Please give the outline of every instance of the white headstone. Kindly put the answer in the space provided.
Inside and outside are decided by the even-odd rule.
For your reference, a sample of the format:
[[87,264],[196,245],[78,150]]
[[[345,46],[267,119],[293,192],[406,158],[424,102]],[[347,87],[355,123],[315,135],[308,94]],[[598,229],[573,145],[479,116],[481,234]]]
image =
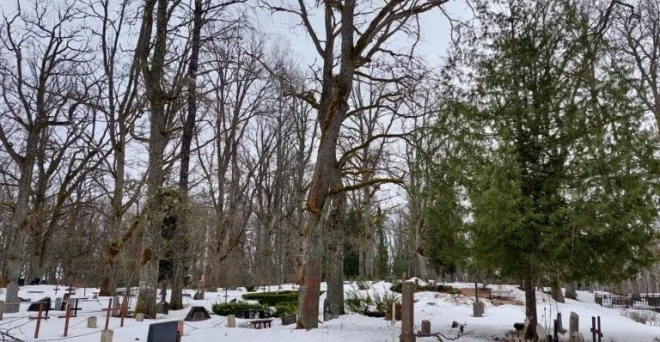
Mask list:
[[19,287],[17,283],[13,282],[8,284],[6,293],[5,302],[5,308],[4,313],[15,313],[19,312],[20,304],[18,295]]
[[231,314],[227,316],[227,327],[232,328],[236,327],[236,324],[235,315]]
[[55,302],[55,306],[54,310],[60,311],[62,308],[62,298],[60,297],[56,297]]
[[112,315],[113,317],[117,317],[120,316],[120,301],[118,296],[114,296],[116,297],[113,297],[112,306]]
[[143,322],[144,320],[145,314],[143,313],[137,313],[135,316],[135,320],[138,322]]
[[101,342],[112,342],[113,340],[113,331],[111,330],[103,330],[101,333]]
[[569,325],[569,342],[578,342],[579,340],[577,335],[579,331],[579,317],[575,312],[571,312],[570,316]]
[[87,320],[87,328],[97,328],[97,317],[93,316],[89,316]]
[[3,319],[4,307],[5,302],[1,300],[0,301],[0,322]]
[[539,324],[537,324],[536,331],[537,336],[538,338],[538,342],[546,342],[547,334],[544,328]]

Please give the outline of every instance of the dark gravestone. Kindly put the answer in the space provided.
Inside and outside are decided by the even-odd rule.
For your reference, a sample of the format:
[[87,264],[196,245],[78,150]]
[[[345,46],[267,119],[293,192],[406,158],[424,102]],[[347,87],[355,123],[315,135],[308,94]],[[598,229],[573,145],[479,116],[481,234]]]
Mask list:
[[205,307],[199,306],[195,306],[190,309],[184,320],[185,321],[200,321],[207,320],[211,318],[209,313],[208,312]]
[[33,279],[30,283],[30,285],[39,285],[40,283],[40,278],[37,278]]
[[296,323],[297,321],[297,317],[296,315],[293,315],[289,316],[282,316],[281,318],[282,322],[282,326],[290,325]]
[[204,298],[203,294],[200,292],[196,292],[193,297],[194,300],[203,300]]
[[48,311],[50,310],[51,306],[51,298],[49,297],[45,297],[35,302],[31,303],[27,310],[28,311],[37,312],[39,311],[39,307],[43,304],[43,308],[42,309],[45,313],[46,316],[48,316]]
[[178,321],[169,321],[171,322],[154,323],[150,324],[148,333],[147,342],[177,342],[178,326]]
[[328,299],[326,298],[324,301],[323,307],[323,311],[324,321],[328,321],[332,319],[332,316],[330,312],[330,307]]

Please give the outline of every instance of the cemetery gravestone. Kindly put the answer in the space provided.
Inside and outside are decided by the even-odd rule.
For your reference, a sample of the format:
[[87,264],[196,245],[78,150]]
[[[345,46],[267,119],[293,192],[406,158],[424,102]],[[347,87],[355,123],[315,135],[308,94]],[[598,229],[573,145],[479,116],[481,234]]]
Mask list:
[[571,312],[570,316],[569,327],[569,342],[576,342],[580,341],[579,324],[579,317],[575,312]]
[[283,327],[284,326],[294,324],[297,322],[297,318],[296,315],[290,315],[288,316],[282,316],[281,318]]
[[403,282],[402,297],[402,332],[400,336],[400,342],[416,342],[416,337],[414,333],[414,290],[415,286],[414,283],[405,281]]
[[113,331],[111,330],[103,330],[101,333],[101,342],[113,342]]
[[422,322],[421,331],[421,335],[424,336],[428,336],[432,333],[430,332],[431,328],[430,321],[428,320],[423,320]]
[[199,291],[195,293],[193,297],[194,300],[203,300],[204,298],[203,294]]
[[120,315],[120,303],[119,298],[118,296],[114,296],[112,302],[112,316],[115,317],[119,317]]
[[544,328],[539,324],[537,324],[536,331],[537,336],[538,338],[538,342],[550,342],[552,341],[547,341],[547,334]]
[[327,298],[324,300],[323,309],[324,321],[328,321],[332,319],[332,316],[330,312],[330,308],[328,299]]
[[55,303],[54,310],[61,311],[62,305],[62,298],[60,297],[56,297]]
[[480,302],[475,302],[473,305],[473,316],[476,317],[482,317],[485,310],[485,306],[484,302],[478,301]]
[[93,316],[89,316],[87,320],[87,328],[97,328],[97,317]]
[[150,324],[148,333],[147,342],[176,342],[178,333],[179,323],[176,321],[169,321],[171,322],[154,323]]
[[8,284],[6,293],[5,302],[5,306],[4,313],[15,313],[19,312],[20,304],[18,295],[19,287],[17,283],[13,282]]
[[0,300],[0,322],[3,318],[3,317],[5,302],[1,300]]
[[235,315],[231,314],[227,316],[227,327],[232,328],[236,327],[236,324]]
[[145,317],[144,313],[137,313],[135,316],[135,320],[138,322],[142,322],[144,321],[144,317]]
[[45,311],[46,316],[48,316],[48,312],[50,309],[51,305],[51,301],[50,297],[45,297],[35,302],[31,303],[27,310],[27,311],[34,312],[38,312],[39,310],[40,305],[43,304],[43,306],[42,310]]
[[189,313],[185,317],[184,321],[200,321],[207,320],[211,318],[209,313],[208,312],[205,307],[199,306],[195,306],[190,309]]

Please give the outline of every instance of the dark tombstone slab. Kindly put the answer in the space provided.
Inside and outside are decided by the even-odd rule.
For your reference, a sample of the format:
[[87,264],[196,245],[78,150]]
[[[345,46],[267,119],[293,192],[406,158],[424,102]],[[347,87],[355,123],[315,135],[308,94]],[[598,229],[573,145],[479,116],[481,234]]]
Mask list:
[[184,321],[200,321],[207,320],[211,318],[209,313],[208,312],[205,307],[199,306],[195,306],[190,309],[190,310],[184,319]]
[[196,292],[193,297],[194,300],[203,300],[204,298],[202,293],[200,292]]
[[25,279],[19,279],[18,282],[18,286],[25,286]]
[[178,328],[178,321],[170,321],[168,322],[156,323],[150,324],[148,333],[147,342],[177,342]]
[[30,285],[39,285],[40,283],[40,278],[37,278],[33,279],[30,283]]
[[324,301],[323,307],[323,311],[324,321],[328,321],[332,319],[332,315],[330,311],[330,307],[328,299],[326,298]]
[[158,314],[169,314],[169,303],[165,301],[162,301],[158,303],[156,309]]
[[67,310],[66,309],[66,305],[70,296],[70,294],[68,293],[64,293],[62,300],[62,303],[60,308],[57,309],[61,311]]
[[27,310],[28,311],[34,312],[38,312],[39,310],[39,306],[43,304],[43,310],[46,314],[44,315],[48,316],[48,311],[50,310],[51,306],[51,298],[49,297],[45,297],[35,302],[31,303]]
[[290,316],[282,316],[281,318],[283,327],[284,326],[294,324],[297,322],[297,317],[296,315],[292,315]]

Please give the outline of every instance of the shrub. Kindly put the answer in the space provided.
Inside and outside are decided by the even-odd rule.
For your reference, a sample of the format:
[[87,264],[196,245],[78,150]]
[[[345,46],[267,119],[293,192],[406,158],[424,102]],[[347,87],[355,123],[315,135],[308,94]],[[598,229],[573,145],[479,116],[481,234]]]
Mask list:
[[247,300],[258,300],[262,304],[266,304],[269,306],[275,306],[280,303],[298,303],[298,293],[293,291],[283,291],[278,293],[276,292],[252,293],[244,294],[243,298]]
[[[448,285],[430,285],[424,286],[416,285],[415,288],[415,292],[424,292],[422,291],[436,292],[452,294],[459,294],[461,293],[459,289],[456,289]],[[398,293],[402,292],[402,281],[395,281],[390,288],[390,291]]]
[[355,313],[361,314],[365,314],[368,310],[370,305],[371,305],[372,301],[371,297],[367,294],[362,294],[361,292],[354,290],[348,290],[346,294],[345,304],[348,310]]
[[298,303],[294,302],[282,302],[284,303],[280,303],[275,306],[275,311],[273,315],[275,317],[280,317],[294,315],[298,314]]
[[235,303],[217,303],[212,306],[212,310],[216,315],[226,316],[232,314],[240,317],[244,311],[249,310],[266,310],[270,309],[266,306],[256,304],[252,304],[241,302]]
[[359,290],[368,290],[370,287],[369,282],[365,279],[358,279],[357,281],[356,279],[356,284]]

